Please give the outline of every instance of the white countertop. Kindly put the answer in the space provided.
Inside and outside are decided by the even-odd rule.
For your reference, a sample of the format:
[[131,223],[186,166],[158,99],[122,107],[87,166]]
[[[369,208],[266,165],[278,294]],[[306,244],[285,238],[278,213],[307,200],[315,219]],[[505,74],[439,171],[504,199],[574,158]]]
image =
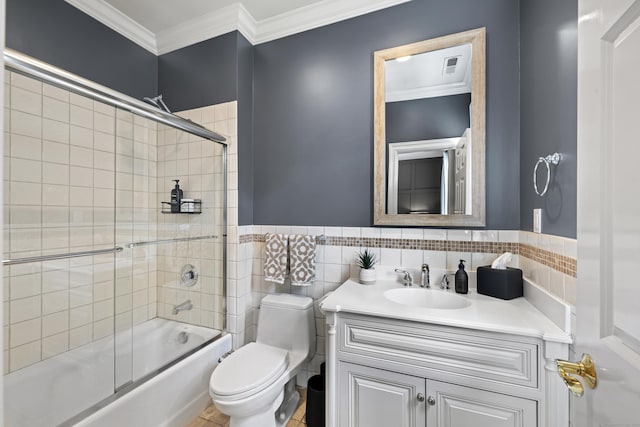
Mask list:
[[[470,288],[468,294],[459,296],[468,299],[471,303],[468,307],[457,309],[437,309],[409,306],[392,302],[384,297],[384,292],[389,289],[402,288],[402,284],[391,280],[379,280],[373,285],[363,285],[350,278],[320,304],[321,309],[326,312],[343,312],[457,327],[541,338],[546,341],[565,343],[572,343],[571,336],[559,327],[522,297],[507,301],[478,294],[474,288]],[[425,292],[448,292],[455,293],[453,289],[443,291],[436,286],[429,289],[419,288]]]

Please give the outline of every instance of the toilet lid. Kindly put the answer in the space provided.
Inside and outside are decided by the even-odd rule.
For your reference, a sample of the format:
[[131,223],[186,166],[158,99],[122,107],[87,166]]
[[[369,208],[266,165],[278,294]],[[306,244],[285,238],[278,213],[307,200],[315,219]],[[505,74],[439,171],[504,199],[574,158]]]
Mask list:
[[284,372],[288,364],[288,354],[286,350],[258,343],[252,342],[240,348],[222,362],[215,368],[211,377],[210,386],[212,392],[218,395],[224,396],[237,395],[249,391],[257,392],[269,385]]

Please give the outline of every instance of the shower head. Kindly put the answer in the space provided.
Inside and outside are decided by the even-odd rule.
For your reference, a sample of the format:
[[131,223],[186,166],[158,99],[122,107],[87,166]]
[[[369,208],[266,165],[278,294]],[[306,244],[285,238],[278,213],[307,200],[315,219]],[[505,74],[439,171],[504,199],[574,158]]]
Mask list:
[[172,113],[163,101],[162,96],[163,98],[162,94],[159,95],[153,98],[145,97],[143,99],[157,108],[163,110],[168,113]]

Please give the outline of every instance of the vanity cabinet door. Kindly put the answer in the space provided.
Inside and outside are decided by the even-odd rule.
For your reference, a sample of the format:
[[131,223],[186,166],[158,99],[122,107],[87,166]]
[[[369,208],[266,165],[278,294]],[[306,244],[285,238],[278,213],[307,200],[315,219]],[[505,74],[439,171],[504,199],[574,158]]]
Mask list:
[[427,393],[429,404],[427,408],[427,427],[437,427],[537,427],[537,406],[535,401],[472,388],[460,386],[442,382],[427,380]]
[[425,379],[344,362],[340,362],[338,375],[339,381],[339,403],[338,414],[340,427],[425,427]]

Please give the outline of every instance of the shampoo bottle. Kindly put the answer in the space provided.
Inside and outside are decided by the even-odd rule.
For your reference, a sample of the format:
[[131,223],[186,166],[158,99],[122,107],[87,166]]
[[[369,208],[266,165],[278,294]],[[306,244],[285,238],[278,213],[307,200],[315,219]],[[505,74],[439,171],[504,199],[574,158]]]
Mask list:
[[468,275],[466,271],[465,272],[464,260],[460,260],[459,268],[455,274],[455,293],[468,294]]
[[176,184],[175,185],[174,189],[171,190],[171,213],[178,213],[182,210],[180,208],[181,206],[181,201],[183,197],[183,192],[181,188],[180,190],[179,184],[179,180],[174,180]]

